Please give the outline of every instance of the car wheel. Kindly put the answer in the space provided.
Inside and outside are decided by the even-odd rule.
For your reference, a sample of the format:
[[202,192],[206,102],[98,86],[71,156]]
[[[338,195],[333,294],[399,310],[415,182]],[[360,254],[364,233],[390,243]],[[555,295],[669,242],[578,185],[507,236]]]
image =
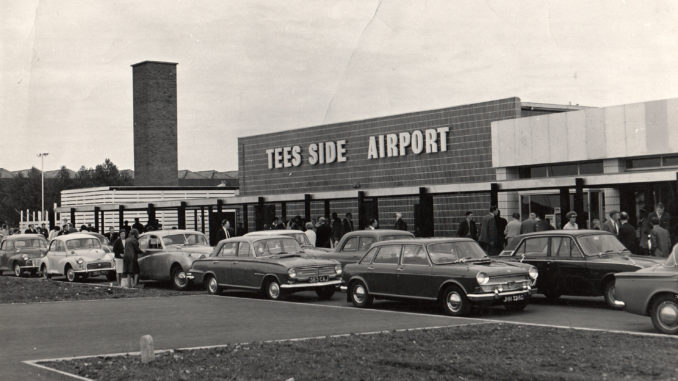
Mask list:
[[48,273],[47,268],[44,264],[41,268],[42,277],[46,280],[47,280],[51,279],[51,275]]
[[69,266],[66,270],[66,277],[68,281],[69,282],[73,282],[77,279],[76,274],[72,267]]
[[106,276],[108,282],[109,281],[113,281],[117,280],[116,272],[114,271],[109,271]]
[[218,284],[216,277],[212,276],[213,275],[208,275],[205,281],[205,286],[208,293],[212,295],[216,295],[220,294],[221,290],[221,288]]
[[351,284],[350,290],[349,288],[350,298],[352,302],[355,307],[362,308],[370,306],[374,300],[373,296],[369,295],[366,285],[361,281],[356,281]]
[[319,299],[323,300],[327,300],[331,299],[335,292],[335,287],[333,286],[323,286],[325,287],[318,288],[315,290],[317,295]]
[[606,304],[611,308],[616,309],[620,309],[624,307],[624,303],[616,299],[615,292],[615,280],[610,280],[605,283],[603,290],[603,293]]
[[561,295],[561,293],[551,289],[543,289],[545,290],[540,290],[549,301],[556,301]]
[[15,263],[13,267],[14,275],[17,277],[21,277],[22,273],[22,271],[20,265],[17,263]]
[[521,302],[512,303],[508,303],[503,306],[509,311],[512,312],[518,312],[524,310],[528,303],[527,301],[519,301]]
[[265,288],[265,295],[267,299],[274,300],[278,300],[280,299],[282,295],[282,291],[280,287],[280,285],[277,280],[273,279],[271,279],[266,283]]
[[657,331],[667,334],[674,334],[678,333],[678,295],[662,295],[653,302],[650,313],[653,325]]
[[442,301],[442,305],[444,313],[448,315],[455,316],[465,316],[470,312],[471,306],[470,302],[467,298],[463,291],[461,291],[458,287],[454,286],[450,286],[444,290]]
[[174,289],[182,291],[187,289],[188,285],[188,280],[184,271],[179,265],[175,265],[172,269],[171,274],[172,285]]

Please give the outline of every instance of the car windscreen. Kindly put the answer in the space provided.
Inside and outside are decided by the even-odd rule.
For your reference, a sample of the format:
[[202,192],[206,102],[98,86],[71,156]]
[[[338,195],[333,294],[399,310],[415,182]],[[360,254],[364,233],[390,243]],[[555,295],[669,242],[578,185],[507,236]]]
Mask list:
[[208,246],[207,240],[204,235],[198,234],[189,234],[175,234],[169,235],[162,237],[163,242],[165,246],[172,245],[187,245]]
[[96,249],[101,249],[101,245],[100,241],[96,238],[92,237],[93,238],[85,238],[73,239],[66,241],[67,250],[75,250]]
[[298,242],[292,238],[271,238],[269,239],[264,239],[256,241],[253,245],[256,257],[259,257],[276,255],[287,254],[299,254],[302,250]]
[[624,245],[613,235],[609,234],[594,234],[590,235],[584,235],[579,237],[578,240],[582,248],[585,255],[589,256],[610,253],[616,253],[624,251],[628,251]]
[[444,264],[460,262],[464,261],[483,260],[488,258],[480,246],[476,242],[464,241],[462,242],[452,242],[432,243],[427,246],[431,261],[435,264]]
[[292,235],[297,241],[300,245],[308,246],[312,246],[312,245],[305,233],[301,232],[297,233],[293,233]]
[[669,267],[674,267],[678,266],[678,257],[677,259],[678,251],[678,244],[675,244],[671,253],[666,260],[664,264],[664,266]]
[[33,239],[19,239],[14,241],[14,244],[16,248],[46,248],[47,246],[47,241],[43,239],[35,238]]

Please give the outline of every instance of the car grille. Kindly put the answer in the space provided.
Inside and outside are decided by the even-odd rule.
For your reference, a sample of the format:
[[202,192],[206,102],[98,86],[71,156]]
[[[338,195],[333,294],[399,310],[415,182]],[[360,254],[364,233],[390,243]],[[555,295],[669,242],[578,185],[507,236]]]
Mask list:
[[87,264],[87,269],[89,270],[105,268],[109,268],[111,267],[111,263],[109,262],[100,262],[96,263],[91,263]]
[[501,288],[501,292],[521,290],[525,289],[530,283],[529,276],[525,275],[508,275],[504,276],[495,276],[490,278],[487,284],[480,287],[485,292],[494,292],[496,289]]
[[296,268],[297,279],[304,280],[312,277],[327,276],[335,276],[336,274],[334,266],[324,266],[320,267],[306,267]]

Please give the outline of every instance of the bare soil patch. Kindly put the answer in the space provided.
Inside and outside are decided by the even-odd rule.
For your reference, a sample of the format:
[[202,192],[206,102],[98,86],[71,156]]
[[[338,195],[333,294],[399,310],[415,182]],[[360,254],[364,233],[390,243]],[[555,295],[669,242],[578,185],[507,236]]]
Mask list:
[[18,278],[11,276],[0,276],[0,303],[28,303],[71,300],[83,300],[136,297],[165,296],[184,295],[206,292],[195,289],[188,291],[177,291],[170,288],[169,284],[156,282],[143,282],[143,288],[130,289],[113,286],[103,278],[99,279],[95,278],[89,279],[82,282],[69,283],[58,279],[46,280],[39,278]]
[[142,364],[138,356],[98,357],[68,361],[46,362],[40,364],[93,379],[120,380],[184,380],[195,379],[218,380],[347,380],[630,380],[678,380],[678,340],[670,337],[647,337],[623,334],[504,324],[482,324],[441,329],[349,336],[288,342],[262,342],[234,345],[211,349],[176,351],[160,354],[150,364]]

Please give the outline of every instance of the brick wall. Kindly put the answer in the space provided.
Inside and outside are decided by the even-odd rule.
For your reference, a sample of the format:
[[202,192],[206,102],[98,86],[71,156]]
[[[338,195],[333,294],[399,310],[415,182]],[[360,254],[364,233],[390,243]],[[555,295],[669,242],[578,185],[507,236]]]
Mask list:
[[[239,179],[241,195],[263,195],[275,193],[310,193],[323,191],[352,189],[359,184],[360,189],[492,181],[496,178],[491,165],[490,125],[492,121],[514,118],[520,114],[520,101],[517,97],[499,100],[435,110],[299,129],[249,137],[239,138]],[[415,154],[407,150],[407,155],[368,159],[368,144],[370,136],[434,129],[448,127],[446,152]],[[310,165],[308,148],[311,143],[346,140],[346,162]],[[301,165],[269,169],[269,158],[265,150],[293,146],[300,146]]]

